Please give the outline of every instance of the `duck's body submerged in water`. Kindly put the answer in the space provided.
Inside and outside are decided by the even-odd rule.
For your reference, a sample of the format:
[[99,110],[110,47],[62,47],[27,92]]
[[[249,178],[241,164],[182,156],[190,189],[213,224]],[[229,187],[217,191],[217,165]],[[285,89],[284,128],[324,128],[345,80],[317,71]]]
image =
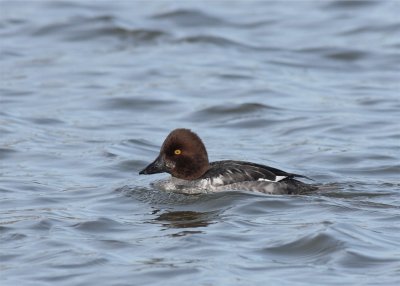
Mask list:
[[171,178],[154,183],[155,187],[165,190],[191,194],[223,191],[230,190],[237,190],[256,191],[271,194],[298,194],[305,193],[316,190],[318,188],[295,179],[298,178],[308,178],[301,175],[290,173],[274,168],[267,166],[249,162],[228,160],[209,163],[207,151],[201,139],[194,133],[188,129],[175,129],[166,138],[161,148],[160,153],[156,160],[138,173],[141,174],[152,174],[166,172],[172,175]]

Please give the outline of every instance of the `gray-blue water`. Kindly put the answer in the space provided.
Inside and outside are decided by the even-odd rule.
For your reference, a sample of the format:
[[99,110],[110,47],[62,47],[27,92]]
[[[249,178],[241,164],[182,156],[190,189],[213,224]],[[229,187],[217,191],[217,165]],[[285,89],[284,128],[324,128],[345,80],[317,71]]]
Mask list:
[[[400,271],[400,1],[223,1],[141,1],[0,1],[0,285],[365,285],[400,285]],[[203,138],[211,160],[231,159],[253,161],[309,176],[319,183],[329,186],[328,190],[305,196],[275,196],[242,192],[232,192],[195,196],[165,193],[151,188],[149,183],[167,175],[139,176],[138,171],[154,159],[165,136],[176,127],[191,128]]]

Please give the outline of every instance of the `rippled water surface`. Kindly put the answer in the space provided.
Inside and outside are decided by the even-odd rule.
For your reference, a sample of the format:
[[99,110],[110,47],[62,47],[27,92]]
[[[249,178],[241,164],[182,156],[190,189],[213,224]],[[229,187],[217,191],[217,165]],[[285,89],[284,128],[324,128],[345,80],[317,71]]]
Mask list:
[[[1,285],[206,285],[400,285],[400,32],[400,1],[276,1],[175,2],[169,1],[0,1],[0,20],[0,273]],[[161,192],[150,187],[150,182],[167,175],[139,176],[138,171],[154,159],[165,136],[176,127],[192,128],[204,139],[211,160],[229,159],[248,160],[307,175],[327,188],[310,196],[275,196],[242,192],[227,192],[208,195],[190,196]]]

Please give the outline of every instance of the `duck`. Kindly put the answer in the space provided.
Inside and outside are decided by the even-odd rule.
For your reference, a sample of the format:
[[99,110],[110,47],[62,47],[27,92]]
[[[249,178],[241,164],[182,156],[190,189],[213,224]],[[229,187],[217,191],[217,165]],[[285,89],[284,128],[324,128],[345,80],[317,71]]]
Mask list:
[[195,133],[189,129],[183,128],[178,128],[169,133],[162,145],[159,154],[155,160],[138,173],[141,175],[147,175],[159,173],[168,173],[172,176],[167,179],[159,180],[152,183],[152,186],[158,189],[187,194],[213,193],[223,191],[242,191],[259,192],[267,194],[276,194],[280,195],[291,194],[304,194],[319,189],[313,184],[308,184],[299,180],[299,178],[303,179],[312,180],[305,176],[293,173],[286,172],[282,170],[261,164],[243,161],[231,160],[226,160],[209,162],[207,150],[201,138]]

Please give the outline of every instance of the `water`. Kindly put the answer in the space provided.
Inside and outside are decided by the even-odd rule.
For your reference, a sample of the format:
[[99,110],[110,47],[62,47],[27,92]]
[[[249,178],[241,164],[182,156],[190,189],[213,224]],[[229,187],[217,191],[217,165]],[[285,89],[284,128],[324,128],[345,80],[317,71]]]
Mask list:
[[[0,271],[1,285],[202,285],[397,285],[400,281],[400,127],[400,34],[400,1],[241,2],[103,1],[1,1],[0,8],[0,136]],[[256,193],[232,192],[195,196],[171,194],[151,189],[149,183],[166,175],[138,176],[138,171],[154,159],[165,136],[176,127],[192,128],[204,139],[211,160],[230,159],[254,161],[312,177],[319,183],[329,186],[329,190],[306,196],[270,196]]]

